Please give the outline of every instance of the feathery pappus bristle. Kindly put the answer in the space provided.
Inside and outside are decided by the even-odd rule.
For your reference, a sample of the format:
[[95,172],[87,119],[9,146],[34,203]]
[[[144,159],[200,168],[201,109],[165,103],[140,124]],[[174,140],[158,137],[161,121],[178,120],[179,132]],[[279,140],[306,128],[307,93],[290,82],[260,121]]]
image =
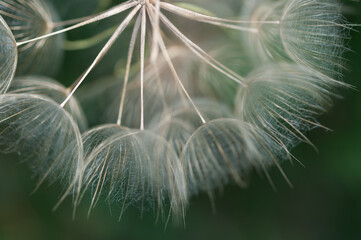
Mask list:
[[[69,90],[62,85],[58,82],[50,78],[41,76],[22,76],[14,78],[14,79],[8,91],[9,94],[20,94],[18,93],[26,94],[30,94],[37,95],[49,98],[59,104],[61,104],[67,96]],[[74,96],[68,102],[64,109],[75,119],[80,130],[84,132],[87,128],[87,121],[82,109],[77,100]]]
[[[82,146],[81,135],[76,124],[71,115],[61,108],[58,104],[51,100],[40,96],[28,94],[5,94],[0,96],[0,142],[3,152],[14,152],[19,154],[20,158],[30,166],[39,179],[39,184],[43,182],[48,177],[49,181],[62,180],[72,183],[77,173],[81,163],[83,147]],[[76,154],[72,161],[64,156],[63,153],[67,148],[68,144],[73,144],[77,150]]]
[[[154,132],[167,140],[177,153],[179,155],[180,155],[185,144],[196,129],[202,125],[202,121],[201,120],[190,104],[185,105],[183,104],[177,104],[174,106],[170,106],[170,108],[160,116],[156,116],[151,122],[150,126],[150,130]],[[228,106],[209,99],[195,99],[194,102],[197,107],[205,118],[208,121],[220,118],[230,118],[232,115],[232,111]]]
[[272,21],[276,24],[267,24],[255,22],[250,25],[260,30],[256,33],[244,36],[245,42],[249,47],[251,56],[257,61],[261,60],[266,61],[272,60],[293,61],[299,64],[307,66],[323,74],[332,78],[341,78],[344,67],[345,60],[342,54],[348,49],[345,45],[345,41],[351,28],[344,19],[340,11],[340,4],[335,0],[329,0],[323,1],[315,0],[259,1],[247,5],[247,10],[253,12],[249,16],[249,21]]
[[198,194],[200,192],[206,192],[213,199],[214,190],[222,187],[232,181],[236,183],[242,187],[246,186],[248,174],[252,168],[260,168],[266,171],[267,168],[276,161],[280,153],[285,151],[280,144],[265,132],[258,128],[252,125],[233,118],[219,118],[208,123],[198,128],[188,140],[183,150],[181,158],[184,165],[190,195]]
[[306,132],[321,125],[317,122],[316,118],[329,109],[332,103],[331,97],[334,93],[332,88],[333,82],[329,83],[329,78],[312,70],[305,67],[294,64],[279,64],[266,66],[255,71],[248,76],[247,80],[248,86],[240,88],[235,101],[235,107],[237,116],[244,121],[251,123],[265,130],[287,146],[291,147],[302,141],[312,144],[310,140],[305,136]]
[[179,214],[184,215],[184,210],[187,200],[186,185],[182,168],[181,163],[174,150],[168,145],[164,139],[150,132],[137,130],[128,129],[117,125],[105,125],[97,128],[83,135],[85,151],[84,164],[84,172],[82,181],[83,187],[82,191],[86,191],[90,189],[92,193],[90,210],[94,207],[103,191],[110,202],[114,202],[121,207],[120,217],[126,208],[133,206],[139,207],[143,211],[150,208],[164,217],[167,213],[166,208],[167,204],[174,214]]

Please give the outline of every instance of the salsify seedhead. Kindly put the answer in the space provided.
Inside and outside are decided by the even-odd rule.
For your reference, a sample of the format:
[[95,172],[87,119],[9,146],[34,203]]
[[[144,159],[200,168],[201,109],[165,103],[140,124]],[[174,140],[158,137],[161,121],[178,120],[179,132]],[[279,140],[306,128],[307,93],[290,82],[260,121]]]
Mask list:
[[[253,170],[263,172],[272,184],[268,171],[273,166],[277,167],[286,180],[291,184],[281,167],[282,161],[295,159],[289,151],[301,141],[312,145],[306,133],[316,127],[323,127],[316,118],[330,108],[338,87],[349,86],[341,81],[344,64],[343,53],[347,48],[345,41],[352,26],[345,21],[340,11],[340,3],[334,0],[300,0],[210,1],[197,0],[183,2],[155,0],[130,0],[115,4],[109,3],[108,9],[79,18],[62,20],[50,0],[2,0],[0,4],[0,137],[1,151],[18,153],[21,159],[29,164],[42,183],[46,180],[63,182],[66,190],[60,202],[68,195],[73,195],[74,206],[88,198],[90,203],[89,212],[101,198],[120,208],[120,216],[129,205],[139,207],[141,211],[152,209],[157,216],[169,218],[172,214],[184,217],[189,198],[205,191],[213,202],[216,190],[232,183],[245,187]],[[58,70],[65,71],[61,65],[64,48],[89,57],[92,51],[85,51],[102,42],[109,38],[89,66],[71,86],[67,87],[48,77]],[[105,63],[114,65],[114,71],[105,76],[92,80],[91,73],[108,54],[119,61]],[[95,35],[79,40],[65,40],[63,33],[74,31],[96,22]],[[126,43],[127,53],[112,51],[112,47]],[[116,25],[109,28],[109,22]]]

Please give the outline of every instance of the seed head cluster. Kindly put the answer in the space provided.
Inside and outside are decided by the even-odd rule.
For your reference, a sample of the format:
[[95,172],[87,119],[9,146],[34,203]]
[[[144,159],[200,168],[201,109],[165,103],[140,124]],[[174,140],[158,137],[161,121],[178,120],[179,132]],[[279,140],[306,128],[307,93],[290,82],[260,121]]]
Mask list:
[[[101,12],[74,19],[63,19],[51,0],[0,0],[0,151],[18,153],[21,160],[26,162],[39,178],[38,186],[45,182],[62,182],[66,190],[60,201],[69,195],[73,195],[74,206],[87,199],[90,205],[89,212],[101,198],[118,207],[120,216],[130,206],[153,211],[157,217],[184,216],[190,197],[205,192],[213,202],[216,190],[230,183],[245,187],[253,170],[264,173],[273,186],[268,170],[275,166],[291,185],[281,166],[282,162],[295,160],[290,151],[296,145],[303,142],[313,145],[307,136],[307,132],[317,127],[323,127],[316,118],[331,107],[333,97],[337,95],[337,88],[349,86],[341,80],[345,61],[343,54],[347,49],[345,44],[352,26],[345,21],[340,11],[340,3],[335,0],[288,0],[208,1],[196,0],[183,2],[156,0],[130,0],[110,5]],[[91,64],[68,88],[50,77],[62,70],[64,50],[84,52],[98,44],[103,45]],[[94,22],[101,27],[105,19],[112,20],[115,26],[95,33],[88,38],[75,41],[66,40],[65,32],[76,31]],[[113,63],[115,71],[94,80],[91,74],[106,55],[115,55],[119,61]],[[121,52],[113,51],[119,44],[127,48]]]

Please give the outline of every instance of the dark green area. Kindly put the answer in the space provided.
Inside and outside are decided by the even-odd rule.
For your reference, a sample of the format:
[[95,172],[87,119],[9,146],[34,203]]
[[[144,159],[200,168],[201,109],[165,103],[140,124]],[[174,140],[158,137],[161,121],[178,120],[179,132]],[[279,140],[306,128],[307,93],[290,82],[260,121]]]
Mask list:
[[[0,156],[0,240],[85,239],[191,239],[290,240],[354,240],[361,239],[361,93],[351,89],[342,91],[343,99],[336,99],[334,108],[319,120],[326,126],[333,129],[333,133],[318,129],[307,135],[318,148],[319,153],[307,145],[300,145],[292,152],[306,167],[305,169],[297,163],[287,163],[282,166],[294,185],[293,189],[289,187],[276,169],[270,173],[277,187],[277,192],[273,191],[268,181],[255,174],[248,188],[244,190],[233,186],[226,187],[216,200],[217,214],[213,213],[208,198],[204,195],[192,199],[186,217],[186,227],[170,223],[165,231],[163,222],[155,224],[153,214],[147,213],[142,218],[136,208],[127,211],[120,222],[109,211],[107,206],[99,204],[93,211],[89,219],[87,219],[87,204],[81,205],[75,220],[72,220],[72,210],[71,201],[67,200],[55,213],[51,211],[62,190],[57,186],[44,187],[30,195],[36,182],[25,165],[19,163],[13,156]],[[353,31],[350,46],[353,51],[347,54],[350,71],[346,72],[345,81],[361,89],[361,34]],[[63,72],[61,75],[65,82],[67,75],[73,78],[85,68],[85,63],[76,65],[79,61],[73,59],[74,52],[66,56],[66,66],[70,69],[78,68],[77,72]],[[361,4],[351,2],[346,5],[354,5],[353,11],[349,18],[352,22],[361,23]]]

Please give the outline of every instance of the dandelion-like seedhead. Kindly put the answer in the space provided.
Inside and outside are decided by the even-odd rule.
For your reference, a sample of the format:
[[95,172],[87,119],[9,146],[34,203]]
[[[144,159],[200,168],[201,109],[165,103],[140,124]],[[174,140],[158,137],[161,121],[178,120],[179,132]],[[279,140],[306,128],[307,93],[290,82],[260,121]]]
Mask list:
[[[340,3],[333,0],[297,0],[215,1],[210,2],[201,0],[182,2],[155,0],[130,0],[110,6],[102,12],[76,19],[60,19],[51,1],[43,0],[2,0],[0,5],[0,142],[2,151],[18,153],[39,178],[39,185],[46,180],[63,182],[66,190],[60,202],[68,195],[73,195],[74,206],[89,198],[90,211],[101,198],[118,207],[120,215],[131,205],[143,210],[152,209],[157,217],[184,216],[190,197],[205,192],[213,202],[216,190],[234,182],[242,187],[247,185],[249,176],[253,170],[264,173],[273,186],[268,170],[275,165],[287,181],[291,184],[281,167],[282,160],[293,160],[291,149],[301,141],[312,145],[306,132],[322,125],[316,119],[332,106],[332,98],[337,95],[337,88],[349,86],[341,81],[344,64],[343,54],[351,25],[346,23],[340,11]],[[91,64],[68,89],[49,77],[61,67],[65,38],[62,34],[85,26],[112,17],[116,19],[116,28],[112,28],[72,44],[70,49],[80,51],[101,43],[105,38],[109,38]],[[114,66],[114,72],[107,76],[93,80],[90,74],[107,53],[118,56],[119,61]],[[111,52],[118,41],[129,41],[128,55]],[[127,31],[130,39],[120,36]]]

